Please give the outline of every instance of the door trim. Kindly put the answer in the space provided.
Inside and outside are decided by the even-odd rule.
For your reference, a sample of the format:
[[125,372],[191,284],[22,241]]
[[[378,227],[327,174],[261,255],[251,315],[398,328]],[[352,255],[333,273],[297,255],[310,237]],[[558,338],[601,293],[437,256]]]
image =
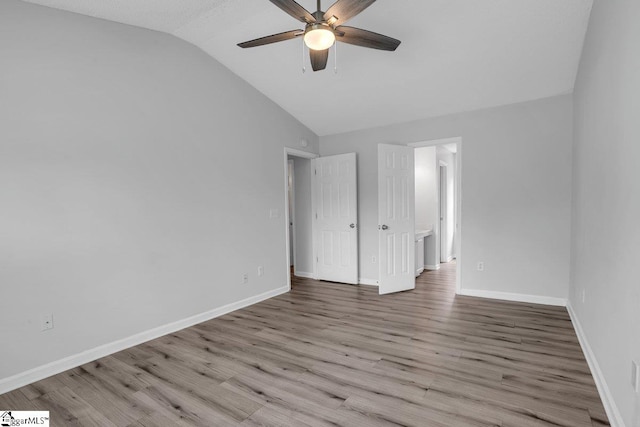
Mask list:
[[[289,147],[284,147],[284,208],[284,220],[285,242],[285,258],[286,270],[285,268],[287,288],[289,292],[291,289],[291,279],[290,268],[291,264],[290,255],[291,251],[290,244],[290,238],[289,225],[290,221],[289,214],[288,177],[288,161],[289,156],[299,157],[307,159],[314,159],[320,156],[317,154],[308,152]],[[315,278],[315,263],[313,266],[313,274]],[[313,200],[313,194],[312,196],[312,202]]]
[[289,241],[290,245],[289,260],[294,269],[294,276],[297,272],[296,255],[296,229],[295,225],[296,221],[295,202],[295,171],[294,160],[289,157],[288,160],[288,173],[290,181],[290,191],[286,192],[290,198],[288,201],[289,214],[290,232]]
[[408,146],[416,148],[441,145],[453,143],[457,144],[457,149],[455,165],[456,178],[454,195],[456,201],[455,208],[455,217],[457,228],[454,233],[454,252],[457,260],[456,273],[456,294],[461,294],[462,290],[462,266],[463,258],[462,254],[463,240],[463,225],[461,220],[462,204],[462,167],[463,137],[451,137],[440,139],[421,141],[407,144]]

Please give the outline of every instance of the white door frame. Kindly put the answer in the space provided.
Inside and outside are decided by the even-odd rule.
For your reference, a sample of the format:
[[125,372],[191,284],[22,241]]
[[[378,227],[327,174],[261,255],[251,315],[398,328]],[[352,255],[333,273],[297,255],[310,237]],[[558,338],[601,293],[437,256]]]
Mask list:
[[[289,212],[289,200],[288,191],[289,187],[288,178],[289,165],[288,161],[290,156],[298,157],[308,159],[315,159],[320,155],[312,153],[288,147],[284,147],[284,205],[285,207],[284,211],[285,245],[286,277],[288,290],[291,291],[291,279],[290,268],[291,264],[290,255],[291,251],[290,246],[290,238],[289,225],[290,221]],[[315,262],[313,268],[313,274],[315,278]],[[313,193],[312,195],[312,201],[313,199]]]
[[289,197],[288,203],[289,207],[289,222],[290,226],[289,229],[290,233],[289,240],[290,245],[289,260],[290,264],[294,267],[294,275],[297,269],[296,262],[296,229],[295,224],[296,220],[295,203],[295,184],[294,180],[295,174],[294,160],[289,157],[288,160],[288,182],[290,186],[290,191],[287,193]]
[[416,148],[441,145],[453,143],[457,144],[457,149],[455,167],[455,196],[456,200],[455,207],[455,213],[457,229],[455,230],[456,238],[454,238],[454,251],[457,260],[456,275],[456,294],[459,294],[462,288],[462,264],[463,260],[462,255],[462,244],[463,240],[461,216],[462,206],[462,172],[461,168],[462,160],[462,137],[447,138],[417,142],[408,144],[408,146]]

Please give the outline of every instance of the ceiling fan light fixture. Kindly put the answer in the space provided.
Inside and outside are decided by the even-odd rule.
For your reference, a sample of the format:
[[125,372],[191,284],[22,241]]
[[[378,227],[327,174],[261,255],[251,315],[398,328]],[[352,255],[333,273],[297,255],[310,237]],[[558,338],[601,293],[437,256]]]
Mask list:
[[334,33],[329,26],[322,24],[314,24],[307,27],[304,37],[304,41],[307,47],[312,50],[325,50],[331,47],[335,42],[336,38]]
[[303,53],[307,45],[308,53],[313,71],[320,71],[326,68],[330,48],[337,45],[337,41],[344,43],[362,47],[387,51],[395,51],[401,42],[390,37],[370,31],[344,25],[348,21],[373,4],[377,0],[335,0],[334,4],[325,11],[322,11],[321,0],[317,0],[317,10],[311,13],[294,0],[269,0],[273,4],[298,21],[305,25],[304,30],[292,30],[266,36],[237,44],[241,48],[250,48],[295,39],[303,35]]

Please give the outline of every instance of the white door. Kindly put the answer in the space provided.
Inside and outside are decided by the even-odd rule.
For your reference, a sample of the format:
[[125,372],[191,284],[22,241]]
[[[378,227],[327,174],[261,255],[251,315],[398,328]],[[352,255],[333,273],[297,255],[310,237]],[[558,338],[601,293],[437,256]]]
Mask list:
[[414,148],[410,147],[384,144],[378,144],[378,188],[379,226],[379,294],[385,294],[407,290],[415,288],[415,196],[414,192],[415,182]]
[[354,284],[358,284],[358,246],[356,157],[355,153],[338,155],[318,158],[313,160],[315,204],[315,231],[316,279],[323,280]]

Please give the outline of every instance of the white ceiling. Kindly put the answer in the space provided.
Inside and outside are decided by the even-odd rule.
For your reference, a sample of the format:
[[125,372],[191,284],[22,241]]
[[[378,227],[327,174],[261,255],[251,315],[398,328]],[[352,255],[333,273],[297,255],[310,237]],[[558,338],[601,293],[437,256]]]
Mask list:
[[[593,0],[379,0],[347,24],[401,39],[402,43],[396,52],[385,52],[342,44],[338,45],[338,74],[333,73],[333,50],[326,70],[313,73],[306,58],[307,73],[302,74],[302,43],[300,39],[249,49],[240,49],[236,43],[271,34],[304,27],[267,0],[25,0],[30,2],[123,23],[170,33],[198,46],[243,78],[319,135],[325,135],[542,98],[572,92]],[[309,10],[315,9],[315,0],[297,0]],[[326,10],[332,1],[325,0],[322,8]]]

